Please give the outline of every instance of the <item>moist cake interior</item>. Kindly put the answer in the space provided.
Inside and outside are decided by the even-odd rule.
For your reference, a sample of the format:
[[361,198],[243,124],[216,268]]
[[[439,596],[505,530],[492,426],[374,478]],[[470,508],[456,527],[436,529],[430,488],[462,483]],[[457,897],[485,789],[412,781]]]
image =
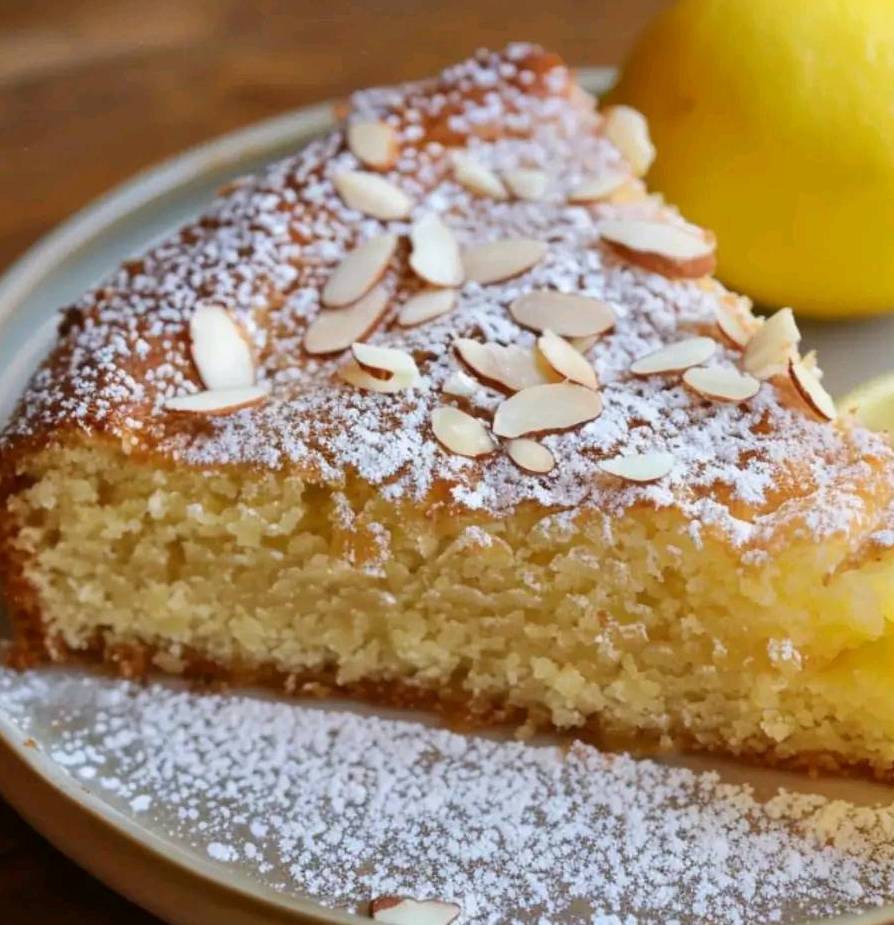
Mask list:
[[125,672],[146,669],[141,643],[150,642],[155,666],[167,671],[209,671],[208,660],[246,678],[261,665],[293,676],[286,686],[319,692],[318,681],[361,690],[364,682],[398,679],[486,719],[508,706],[563,728],[587,724],[601,736],[629,742],[634,729],[644,744],[675,741],[724,750],[759,752],[771,747],[781,756],[859,755],[872,762],[890,760],[894,728],[888,707],[894,688],[885,667],[892,652],[892,633],[881,606],[890,599],[891,565],[876,555],[853,561],[846,541],[818,546],[807,536],[745,570],[737,550],[707,535],[696,542],[687,520],[674,510],[632,510],[617,518],[589,512],[581,518],[525,506],[501,523],[481,526],[481,515],[422,511],[386,500],[362,481],[331,490],[282,473],[205,472],[136,462],[123,467],[116,447],[48,449],[35,460],[34,483],[12,506],[27,524],[18,543],[41,552],[27,568],[53,632],[51,654],[61,656],[97,638]]

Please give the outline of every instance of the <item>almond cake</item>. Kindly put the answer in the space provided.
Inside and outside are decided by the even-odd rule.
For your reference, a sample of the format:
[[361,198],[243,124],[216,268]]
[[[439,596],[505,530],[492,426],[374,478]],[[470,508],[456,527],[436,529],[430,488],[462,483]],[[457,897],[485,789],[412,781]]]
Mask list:
[[798,326],[787,308],[764,320],[713,279],[715,240],[647,190],[642,179],[655,155],[644,118],[624,105],[599,110],[557,56],[516,43],[500,53],[481,52],[428,81],[355,94],[343,125],[259,176],[230,184],[202,217],[124,265],[64,313],[55,347],[30,384],[0,443],[0,573],[14,630],[16,663],[103,659],[131,677],[153,670],[230,682],[276,684],[295,694],[343,693],[382,702],[436,706],[480,721],[580,729],[602,741],[716,750],[781,763],[890,771],[894,762],[894,631],[894,454],[885,439],[837,418],[813,354],[800,355]]

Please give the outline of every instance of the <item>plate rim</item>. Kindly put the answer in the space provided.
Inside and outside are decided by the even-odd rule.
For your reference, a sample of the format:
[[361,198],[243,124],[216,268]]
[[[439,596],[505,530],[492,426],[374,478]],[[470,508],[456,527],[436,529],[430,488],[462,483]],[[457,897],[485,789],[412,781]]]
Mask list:
[[[54,268],[71,258],[137,210],[176,195],[204,177],[229,170],[292,143],[301,145],[336,123],[332,103],[323,101],[257,122],[199,144],[136,173],[92,201],[56,226],[10,263],[0,277],[0,333],[17,308]],[[49,754],[31,744],[27,734],[0,710],[0,770],[23,769],[36,784],[46,787],[61,811],[66,803],[72,812],[85,814],[123,848],[140,849],[167,869],[241,905],[216,911],[240,925],[264,922],[305,922],[320,925],[350,925],[367,919],[324,906],[309,897],[291,896],[256,883],[233,867],[226,867],[168,841],[134,821],[78,781],[53,761]],[[28,781],[12,773],[0,773],[0,794],[28,823],[82,868],[134,902],[171,922],[197,923],[192,909],[181,914],[159,897],[138,895],[126,885],[124,873],[114,874],[90,855],[88,842],[79,843],[74,833],[68,838],[29,807]],[[854,915],[805,922],[800,925],[890,925],[894,920],[894,903]],[[615,68],[578,68],[580,82],[593,92],[602,93],[615,81]],[[254,910],[244,904],[255,903]]]
[[[76,848],[77,832],[63,833],[65,813],[85,814],[124,851],[151,855],[159,866],[182,877],[199,882],[203,888],[209,885],[218,893],[241,902],[249,901],[257,906],[256,913],[264,916],[256,921],[284,923],[301,922],[331,925],[349,925],[363,920],[355,915],[324,907],[310,898],[288,895],[254,883],[236,868],[222,866],[167,840],[137,823],[73,777],[11,720],[0,711],[0,771],[17,767],[29,776],[23,779],[14,773],[0,773],[0,792],[23,818],[67,856],[98,879],[143,908],[172,922],[195,922],[191,915],[183,919],[170,907],[174,900],[166,895],[156,901],[128,885],[139,877],[110,873],[110,866],[95,862],[96,852],[91,847],[92,838],[83,842],[84,848]],[[49,800],[60,814],[60,824],[46,821],[47,812],[36,812],[28,793],[32,783],[49,787]]]

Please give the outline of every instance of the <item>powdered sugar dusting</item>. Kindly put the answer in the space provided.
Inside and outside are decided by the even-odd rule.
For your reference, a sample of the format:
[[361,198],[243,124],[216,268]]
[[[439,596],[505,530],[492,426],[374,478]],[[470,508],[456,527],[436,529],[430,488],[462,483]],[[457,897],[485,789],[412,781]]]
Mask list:
[[577,742],[568,749],[460,735],[424,725],[241,696],[198,695],[168,685],[143,686],[55,671],[20,674],[0,670],[0,709],[84,786],[178,842],[222,864],[237,865],[261,883],[290,894],[308,893],[328,905],[363,910],[372,897],[388,894],[435,896],[462,904],[462,923],[714,923],[789,922],[867,908],[894,900],[894,805],[861,806],[807,792],[758,792],[719,776],[601,752]]
[[[392,127],[400,149],[394,165],[383,174],[416,204],[407,221],[378,221],[348,208],[335,191],[336,176],[362,167],[338,130],[256,177],[231,185],[203,217],[113,275],[68,312],[59,349],[33,380],[3,443],[73,428],[105,433],[196,466],[236,463],[299,469],[310,477],[338,485],[356,473],[391,498],[430,503],[444,483],[454,504],[498,514],[528,501],[552,508],[591,507],[614,513],[636,504],[676,505],[699,526],[710,525],[736,545],[756,544],[790,523],[818,537],[867,527],[860,485],[882,466],[894,469],[894,456],[882,439],[814,420],[797,397],[778,382],[767,383],[746,406],[704,402],[671,377],[632,378],[629,363],[667,343],[696,334],[715,334],[715,306],[728,295],[715,283],[670,280],[624,264],[600,244],[600,223],[607,218],[639,215],[682,224],[682,219],[631,179],[631,196],[621,203],[569,205],[566,195],[588,177],[625,169],[620,152],[604,137],[601,117],[556,57],[519,43],[498,54],[482,52],[428,82],[358,93],[349,119],[380,120]],[[430,430],[430,410],[443,401],[442,386],[460,368],[451,346],[458,335],[529,346],[535,336],[516,325],[507,309],[514,298],[537,287],[601,298],[612,307],[618,322],[587,353],[601,384],[606,409],[595,422],[543,439],[558,464],[547,476],[523,473],[501,452],[477,461],[451,455],[436,443]],[[403,329],[395,321],[402,305],[421,285],[407,265],[408,247],[401,246],[383,279],[391,300],[383,322],[369,340],[411,352],[422,372],[414,389],[395,395],[369,394],[340,381],[335,372],[345,357],[312,358],[301,349],[304,331],[321,310],[320,291],[336,266],[356,243],[387,232],[406,237],[412,222],[433,211],[441,216],[463,246],[510,237],[530,238],[548,243],[548,255],[527,273],[497,285],[464,284],[454,310],[414,329]],[[273,387],[266,405],[194,425],[165,412],[166,399],[202,388],[189,354],[188,321],[201,304],[222,305],[246,329],[259,360],[259,378]],[[497,173],[520,168],[542,169],[548,179],[542,201],[499,201],[475,195],[454,181],[448,150],[465,145],[477,162]],[[652,486],[629,486],[599,472],[595,461],[623,453],[672,452],[677,464],[668,476]],[[459,402],[488,423],[502,395],[484,386]],[[722,365],[738,364],[740,351],[721,347],[715,360]]]

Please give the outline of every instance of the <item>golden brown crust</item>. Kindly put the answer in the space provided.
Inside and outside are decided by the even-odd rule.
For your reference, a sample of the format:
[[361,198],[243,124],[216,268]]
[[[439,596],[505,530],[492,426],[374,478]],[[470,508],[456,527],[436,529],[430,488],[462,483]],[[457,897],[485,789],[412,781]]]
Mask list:
[[7,500],[12,494],[26,487],[27,481],[24,477],[16,476],[11,467],[0,468],[0,579],[0,604],[5,604],[13,635],[13,643],[10,660],[15,667],[25,668],[44,660],[51,655],[45,632],[39,600],[36,590],[26,578],[27,554],[16,546],[14,540],[21,528],[7,507]]

